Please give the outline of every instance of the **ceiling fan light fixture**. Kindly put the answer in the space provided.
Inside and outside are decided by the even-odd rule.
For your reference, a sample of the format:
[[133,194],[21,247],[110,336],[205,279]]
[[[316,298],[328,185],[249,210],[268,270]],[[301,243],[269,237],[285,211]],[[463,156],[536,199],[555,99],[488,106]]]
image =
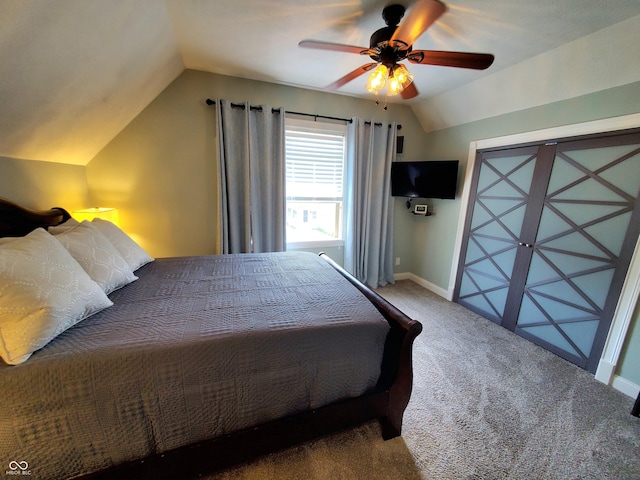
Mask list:
[[400,64],[395,66],[393,73],[394,78],[400,83],[403,89],[410,85],[413,81],[414,75],[409,72],[407,68],[404,65]]
[[383,64],[380,64],[372,71],[368,78],[366,85],[367,90],[373,93],[378,93],[385,86],[387,79],[389,75],[389,70],[387,66]]
[[394,66],[394,67],[390,76],[387,91],[387,95],[392,96],[396,95],[402,92],[406,87],[412,83],[414,76],[408,71],[404,65],[401,64]]
[[411,74],[405,66],[401,64],[399,64],[394,67],[393,74],[394,78],[405,88],[413,82],[414,76],[415,75]]
[[402,87],[395,78],[391,77],[390,76],[387,91],[387,96],[394,96],[400,93],[403,89]]

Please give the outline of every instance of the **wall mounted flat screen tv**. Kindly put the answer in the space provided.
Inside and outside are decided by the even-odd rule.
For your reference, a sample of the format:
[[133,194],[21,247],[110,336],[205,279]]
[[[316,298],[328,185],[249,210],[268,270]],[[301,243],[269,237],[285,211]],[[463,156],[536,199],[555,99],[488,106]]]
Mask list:
[[458,160],[444,160],[442,161],[419,161],[393,162],[391,169],[391,182],[392,196],[402,197],[454,199],[456,194],[458,166]]

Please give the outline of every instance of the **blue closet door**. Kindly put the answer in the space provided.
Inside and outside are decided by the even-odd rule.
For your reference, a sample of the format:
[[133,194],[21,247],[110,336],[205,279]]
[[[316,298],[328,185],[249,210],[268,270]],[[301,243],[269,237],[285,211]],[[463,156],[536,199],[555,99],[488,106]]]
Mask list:
[[458,276],[455,301],[500,324],[504,321],[506,304],[515,266],[519,240],[522,234],[527,208],[530,203],[530,195],[536,166],[539,162],[538,147],[527,147],[495,152],[478,153],[474,186],[474,201],[471,205],[471,212],[468,216],[463,245],[462,269]]
[[591,371],[595,371],[638,236],[638,199],[640,192],[640,139],[636,136],[558,144],[535,238],[530,244],[532,253],[524,287],[517,300],[520,305],[516,318],[515,329],[517,333]]
[[545,144],[527,148],[516,148],[498,152],[479,152],[472,187],[472,194],[454,297],[457,302],[592,372],[596,369],[640,230],[640,133]]

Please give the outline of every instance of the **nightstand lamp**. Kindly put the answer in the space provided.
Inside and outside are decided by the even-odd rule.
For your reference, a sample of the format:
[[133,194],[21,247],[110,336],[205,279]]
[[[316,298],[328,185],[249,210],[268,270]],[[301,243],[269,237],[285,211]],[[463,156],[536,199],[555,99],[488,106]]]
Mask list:
[[72,212],[72,217],[81,223],[84,220],[88,220],[90,221],[95,218],[98,218],[109,221],[119,226],[119,211],[115,208],[96,207],[92,208],[80,210],[76,210]]

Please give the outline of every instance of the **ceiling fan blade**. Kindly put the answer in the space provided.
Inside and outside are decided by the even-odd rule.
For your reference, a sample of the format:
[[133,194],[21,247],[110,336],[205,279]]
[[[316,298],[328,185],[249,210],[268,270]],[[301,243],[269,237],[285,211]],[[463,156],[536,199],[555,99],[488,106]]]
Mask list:
[[416,39],[446,11],[447,6],[438,0],[417,0],[405,18],[396,29],[389,43],[392,47],[396,47],[405,50],[412,46]]
[[416,97],[419,93],[416,87],[414,82],[412,82],[406,87],[400,93],[403,99],[407,100]]
[[361,54],[369,54],[369,48],[347,45],[340,44],[336,43],[312,40],[304,40],[299,42],[299,46],[304,48],[308,48],[326,50],[350,53]]
[[487,68],[494,62],[494,57],[492,54],[478,53],[458,52],[422,50],[413,51],[406,57],[410,62],[416,64],[420,64],[446,66],[482,70]]
[[364,65],[342,77],[326,87],[325,86],[325,90],[336,90],[338,89],[347,83],[369,71],[376,67],[378,63],[370,63]]

